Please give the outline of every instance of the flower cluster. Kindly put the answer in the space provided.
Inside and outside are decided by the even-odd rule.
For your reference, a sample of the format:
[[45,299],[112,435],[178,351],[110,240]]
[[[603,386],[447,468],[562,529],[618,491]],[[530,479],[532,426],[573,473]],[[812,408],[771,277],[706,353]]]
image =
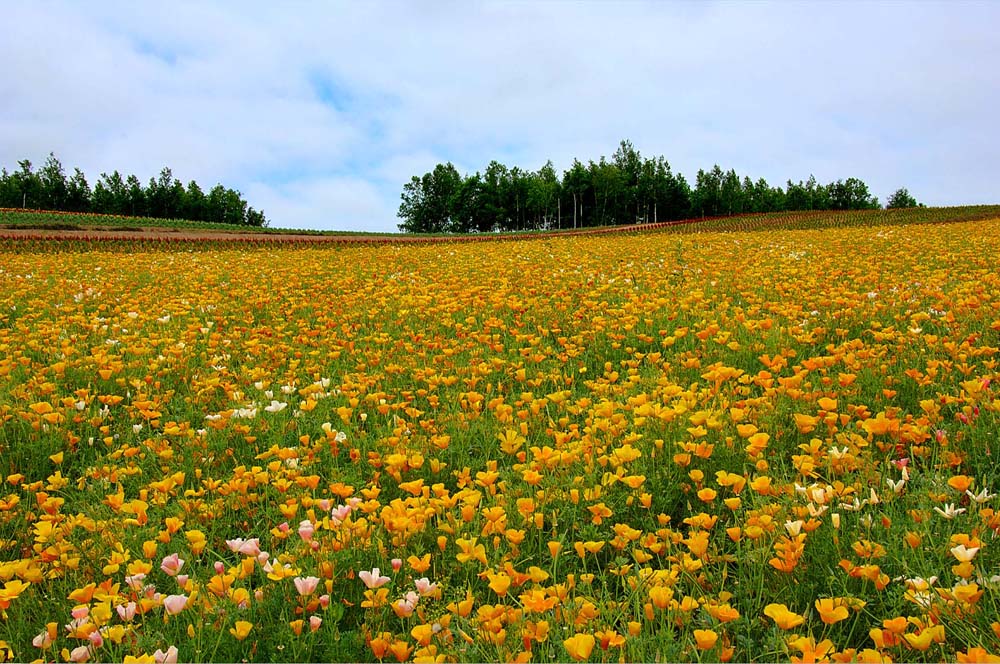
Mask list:
[[0,658],[74,661],[285,660],[445,661],[775,659],[808,661],[983,660],[1000,651],[1000,587],[994,450],[1000,417],[1000,220],[974,224],[891,226],[789,231],[576,237],[475,244],[304,248],[62,252],[10,251],[0,254],[0,620]]

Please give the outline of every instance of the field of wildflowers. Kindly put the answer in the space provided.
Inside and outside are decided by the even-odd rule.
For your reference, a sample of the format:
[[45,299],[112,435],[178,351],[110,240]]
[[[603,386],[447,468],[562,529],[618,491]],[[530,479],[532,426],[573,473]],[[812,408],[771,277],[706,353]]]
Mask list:
[[999,454],[1000,219],[967,223],[571,237],[462,244],[200,248],[96,243],[86,251],[8,241],[0,250],[0,659],[73,661],[294,660],[420,661],[629,660],[982,661],[1000,650],[1000,555],[994,450]]

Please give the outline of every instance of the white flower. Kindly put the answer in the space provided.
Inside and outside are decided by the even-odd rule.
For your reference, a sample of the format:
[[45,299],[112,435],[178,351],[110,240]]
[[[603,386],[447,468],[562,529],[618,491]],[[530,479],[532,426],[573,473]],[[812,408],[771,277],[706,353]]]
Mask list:
[[947,519],[952,519],[956,516],[966,512],[966,508],[957,508],[956,510],[954,503],[948,503],[943,510],[938,507],[934,507],[934,510]]
[[966,547],[964,544],[960,544],[950,549],[951,554],[960,562],[970,562],[973,560],[980,549],[980,547]]
[[981,504],[995,497],[997,494],[989,494],[987,489],[983,488],[978,494],[973,494],[970,490],[966,490],[966,494],[973,500],[977,503]]
[[288,404],[284,402],[277,401],[272,399],[270,405],[266,406],[264,409],[266,412],[275,413],[282,411],[286,408]]

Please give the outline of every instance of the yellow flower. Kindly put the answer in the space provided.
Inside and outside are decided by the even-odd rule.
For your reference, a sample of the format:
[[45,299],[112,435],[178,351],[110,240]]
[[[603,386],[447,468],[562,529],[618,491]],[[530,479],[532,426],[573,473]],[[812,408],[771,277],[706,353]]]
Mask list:
[[466,563],[475,560],[485,565],[487,562],[484,545],[477,543],[477,537],[470,539],[456,539],[456,544],[460,550],[456,557],[459,562]]
[[242,641],[248,636],[253,627],[253,623],[246,621],[238,620],[233,628],[230,628],[230,633],[238,640]]
[[580,661],[588,659],[594,647],[596,640],[592,634],[577,634],[564,640],[563,645],[570,657],[575,660]]
[[488,572],[489,586],[498,596],[505,596],[511,584],[511,576],[501,572],[500,573]]
[[804,622],[804,617],[789,610],[785,604],[770,603],[764,608],[764,614],[772,619],[780,629],[787,630],[792,629],[800,625]]

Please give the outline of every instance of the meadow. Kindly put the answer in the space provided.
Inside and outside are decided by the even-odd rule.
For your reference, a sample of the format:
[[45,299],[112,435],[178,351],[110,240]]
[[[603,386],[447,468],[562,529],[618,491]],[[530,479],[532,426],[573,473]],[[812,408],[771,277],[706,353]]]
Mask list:
[[778,224],[550,238],[497,242],[260,247],[240,244],[0,242],[0,661],[728,661],[985,661],[1000,650],[1000,556],[994,449],[999,454],[1000,218],[952,223],[872,223]]

